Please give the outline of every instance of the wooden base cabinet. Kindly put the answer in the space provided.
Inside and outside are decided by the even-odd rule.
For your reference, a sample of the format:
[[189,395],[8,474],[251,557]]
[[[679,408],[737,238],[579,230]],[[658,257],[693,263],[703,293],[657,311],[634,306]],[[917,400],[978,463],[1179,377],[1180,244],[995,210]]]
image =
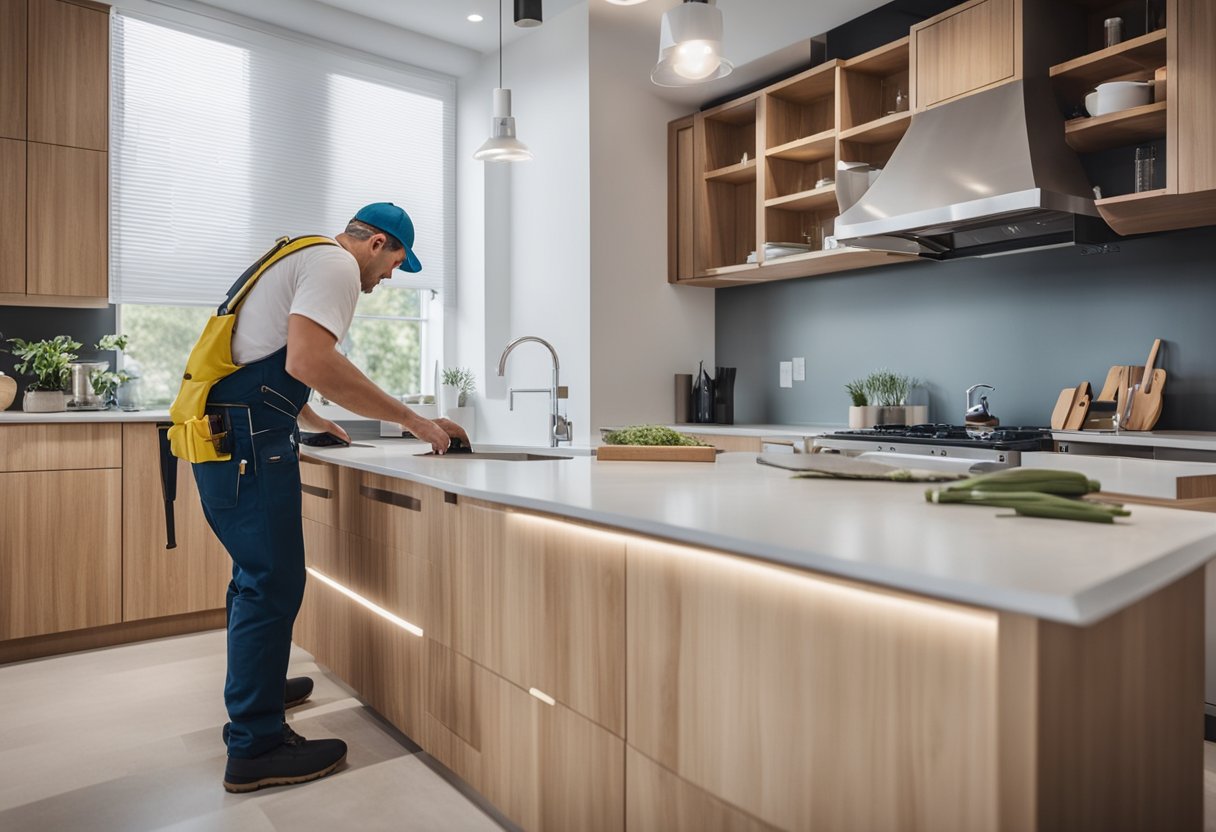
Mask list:
[[224,608],[227,587],[232,573],[231,559],[205,520],[190,464],[178,459],[178,491],[174,507],[177,549],[166,549],[166,535],[159,467],[159,443],[156,425],[148,423],[123,425],[123,548],[123,621],[133,621]]
[[116,469],[0,473],[0,491],[5,497],[0,513],[0,637],[0,641],[114,624],[121,622],[122,566],[122,473]]
[[551,705],[434,641],[428,641],[429,682],[423,746],[433,756],[469,783],[521,828],[541,832],[624,830],[624,741],[561,704]]

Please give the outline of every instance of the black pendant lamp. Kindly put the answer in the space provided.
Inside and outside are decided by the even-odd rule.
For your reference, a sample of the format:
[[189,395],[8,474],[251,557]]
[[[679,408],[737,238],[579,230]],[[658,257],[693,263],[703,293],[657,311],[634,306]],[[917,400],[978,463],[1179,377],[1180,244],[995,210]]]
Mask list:
[[538,27],[543,23],[542,0],[514,0],[514,22],[517,27],[526,28]]

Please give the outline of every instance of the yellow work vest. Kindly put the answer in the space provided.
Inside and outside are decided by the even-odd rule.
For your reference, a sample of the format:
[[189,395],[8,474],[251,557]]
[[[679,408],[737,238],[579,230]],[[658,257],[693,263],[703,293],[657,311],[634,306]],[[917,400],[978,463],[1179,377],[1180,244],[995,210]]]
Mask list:
[[218,446],[224,435],[216,432],[204,412],[210,391],[217,382],[239,369],[232,357],[231,341],[239,307],[257,280],[275,263],[300,250],[317,245],[338,245],[334,240],[321,236],[305,236],[292,239],[282,237],[232,285],[224,302],[209,320],[189,356],[179,391],[170,409],[170,415],[173,425],[167,430],[172,455],[193,463],[230,460],[232,454],[220,452]]

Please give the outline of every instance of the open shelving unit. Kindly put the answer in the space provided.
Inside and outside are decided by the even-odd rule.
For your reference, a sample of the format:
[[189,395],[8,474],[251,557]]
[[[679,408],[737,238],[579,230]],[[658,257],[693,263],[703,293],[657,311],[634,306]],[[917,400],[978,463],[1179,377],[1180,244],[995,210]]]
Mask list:
[[885,165],[910,125],[910,38],[906,37],[841,63],[839,96],[840,100],[839,152],[841,161],[865,162],[878,167]]

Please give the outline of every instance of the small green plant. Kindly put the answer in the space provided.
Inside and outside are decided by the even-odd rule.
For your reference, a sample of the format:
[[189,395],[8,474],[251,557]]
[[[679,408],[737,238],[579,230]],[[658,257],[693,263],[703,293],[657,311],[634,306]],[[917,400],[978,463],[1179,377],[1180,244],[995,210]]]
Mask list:
[[465,407],[468,396],[475,392],[475,376],[469,368],[444,368],[442,375],[442,384],[458,389],[458,407]]
[[14,346],[11,353],[19,359],[15,366],[18,372],[33,377],[33,381],[26,388],[32,391],[60,391],[66,387],[70,376],[69,364],[78,357],[76,351],[83,345],[67,336],[61,335],[51,339],[32,342],[17,338],[8,339]]
[[94,392],[98,396],[107,404],[112,403],[116,398],[118,388],[137,377],[123,371],[94,371],[90,376],[90,383]]
[[641,425],[628,427],[607,433],[603,437],[604,444],[615,445],[678,446],[701,446],[700,442],[688,435],[664,426],[652,425]]
[[125,334],[114,334],[102,336],[93,349],[99,351],[121,351],[125,350],[129,342],[129,337]]
[[854,406],[872,405],[882,407],[903,406],[911,390],[921,384],[920,380],[914,377],[898,374],[885,369],[881,369],[872,373],[865,378],[848,383],[845,387],[851,398]]

